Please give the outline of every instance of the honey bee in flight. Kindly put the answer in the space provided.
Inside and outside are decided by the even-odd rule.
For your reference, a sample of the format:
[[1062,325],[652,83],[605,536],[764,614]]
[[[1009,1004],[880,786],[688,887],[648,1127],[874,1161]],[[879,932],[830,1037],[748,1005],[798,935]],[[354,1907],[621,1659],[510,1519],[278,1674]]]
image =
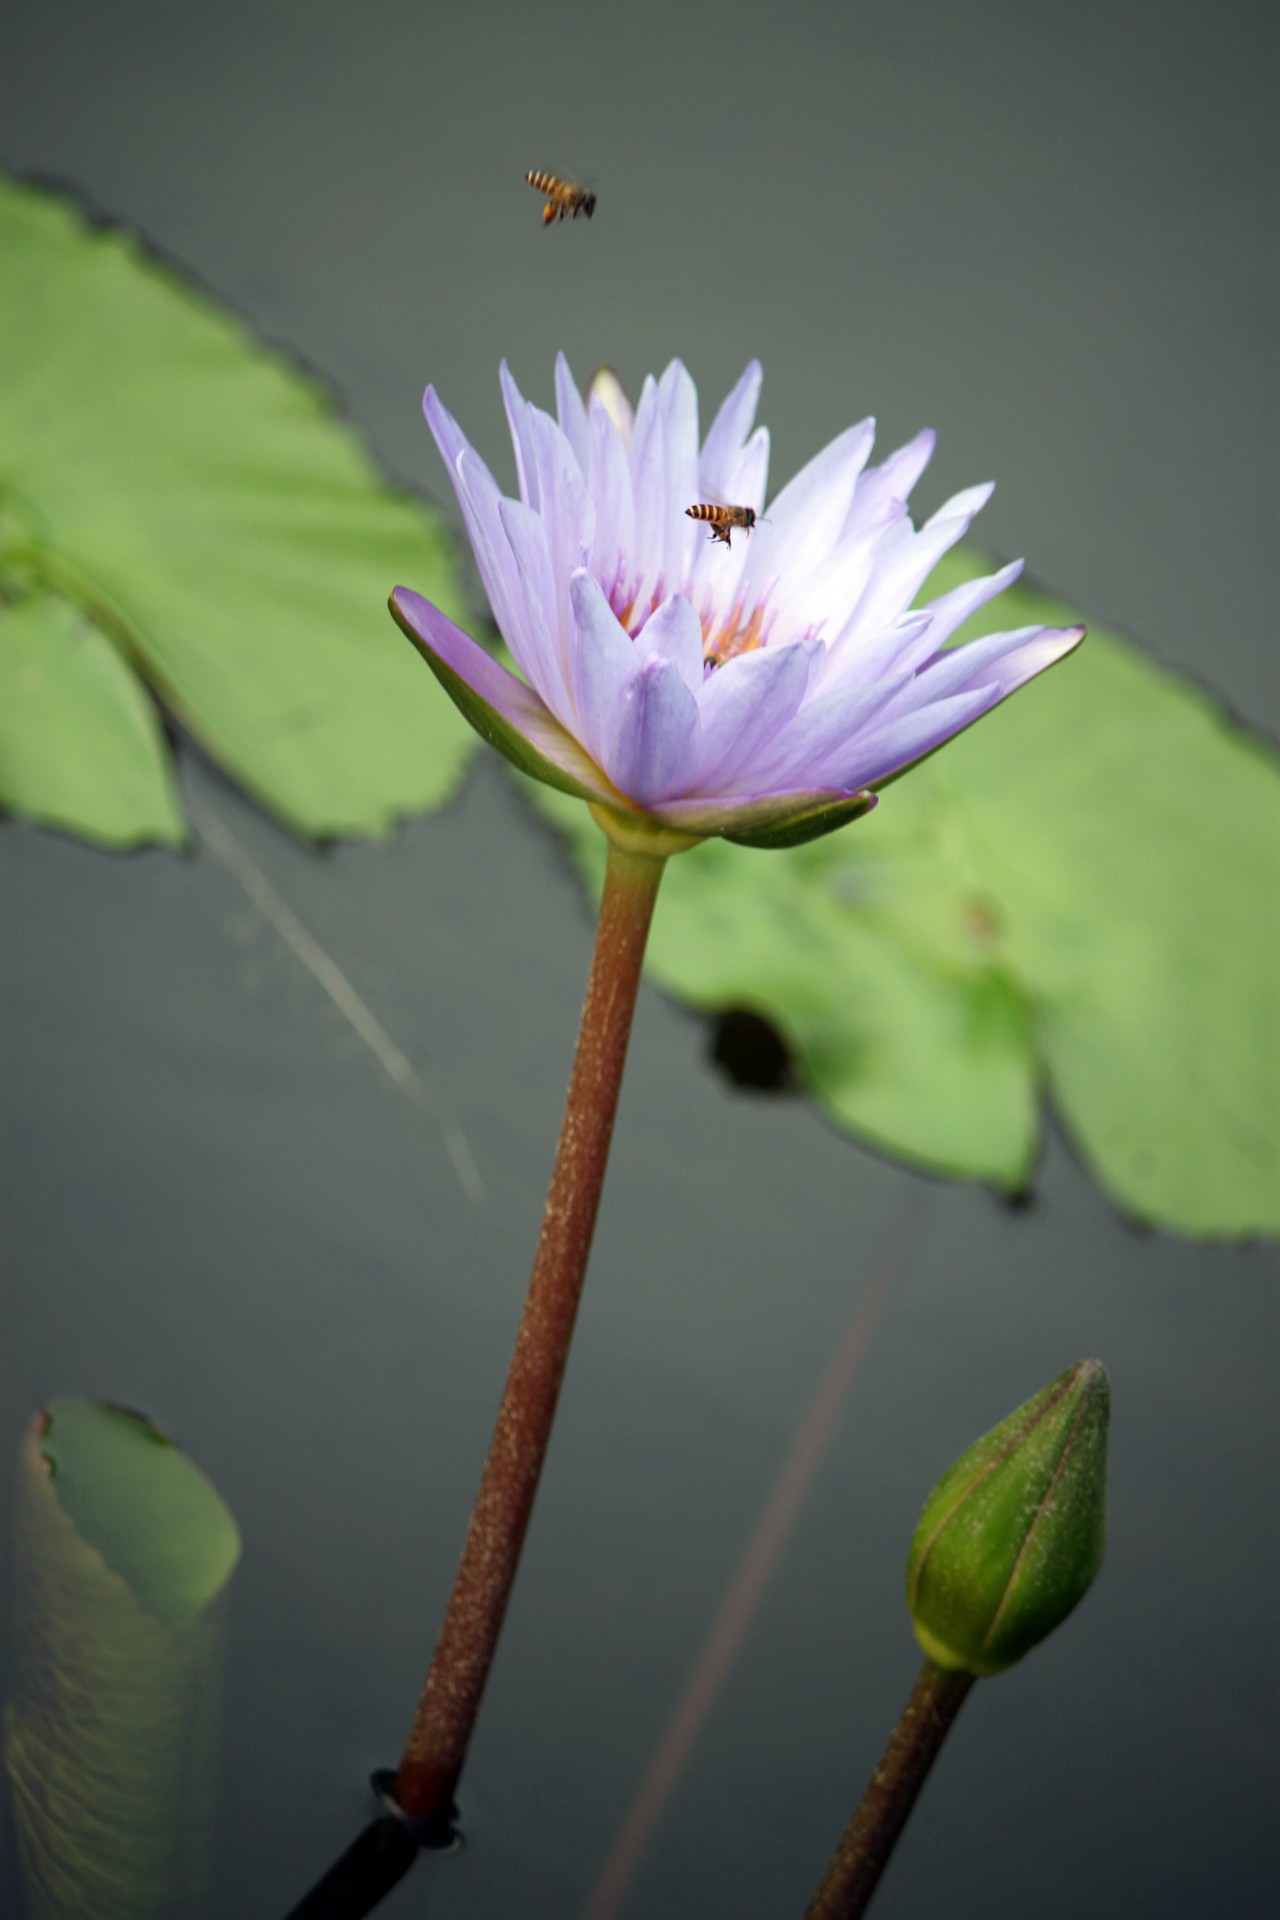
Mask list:
[[722,542],[731,548],[731,533],[736,528],[749,534],[756,526],[758,515],[752,507],[714,503],[699,503],[686,508],[686,517],[709,524],[711,542]]
[[590,220],[595,210],[597,198],[595,193],[542,170],[529,170],[525,176],[526,182],[547,199],[543,214],[544,225],[570,216],[575,219],[581,214]]

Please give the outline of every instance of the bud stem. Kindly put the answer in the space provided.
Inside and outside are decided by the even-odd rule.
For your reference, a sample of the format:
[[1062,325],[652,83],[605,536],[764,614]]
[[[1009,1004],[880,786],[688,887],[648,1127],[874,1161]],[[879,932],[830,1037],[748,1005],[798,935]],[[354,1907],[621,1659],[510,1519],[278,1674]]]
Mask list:
[[907,1704],[878,1765],[842,1837],[818,1891],[806,1911],[805,1920],[856,1920],[864,1914],[938,1753],[975,1679],[970,1673],[942,1669],[926,1657]]
[[604,1177],[649,926],[666,859],[611,843],[585,1005],[541,1233],[509,1373],[457,1575],[425,1686],[394,1784],[394,1804],[426,1832],[447,1833],[457,1785],[513,1585],[553,1421],[585,1273]]

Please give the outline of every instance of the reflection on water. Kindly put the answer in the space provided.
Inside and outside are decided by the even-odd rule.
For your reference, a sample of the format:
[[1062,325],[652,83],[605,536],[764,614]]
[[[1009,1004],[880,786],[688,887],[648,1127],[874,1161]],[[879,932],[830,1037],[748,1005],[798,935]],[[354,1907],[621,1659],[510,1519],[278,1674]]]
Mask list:
[[240,1548],[234,1522],[209,1483],[148,1421],[117,1408],[60,1400],[39,1413],[20,1449],[15,1530],[13,1622],[17,1683],[4,1743],[27,1920],[184,1920],[199,1911],[210,1856],[217,1772],[224,1596]]

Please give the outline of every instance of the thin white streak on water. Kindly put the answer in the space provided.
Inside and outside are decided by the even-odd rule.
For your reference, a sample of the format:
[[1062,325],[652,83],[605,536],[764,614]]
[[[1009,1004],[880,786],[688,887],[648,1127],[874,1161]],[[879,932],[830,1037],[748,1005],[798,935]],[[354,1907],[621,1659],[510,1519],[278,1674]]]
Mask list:
[[468,1201],[478,1206],[486,1199],[483,1179],[463,1130],[380,1022],[335,961],[304,926],[248,852],[213,809],[195,793],[186,794],[187,807],[206,844],[238,882],[260,914],[327,995],[400,1092],[436,1123],[446,1152]]

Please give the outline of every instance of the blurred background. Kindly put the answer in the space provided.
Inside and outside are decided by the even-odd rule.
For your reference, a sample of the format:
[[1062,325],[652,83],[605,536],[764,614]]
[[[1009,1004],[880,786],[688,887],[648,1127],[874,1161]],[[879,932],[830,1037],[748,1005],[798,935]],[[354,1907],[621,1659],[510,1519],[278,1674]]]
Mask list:
[[[215,7],[10,0],[5,16],[0,162],[70,186],[147,239],[329,384],[388,472],[456,512],[418,406],[430,378],[505,483],[512,479],[496,363],[546,405],[558,347],[581,379],[608,359],[632,388],[679,353],[711,411],[751,355],[763,358],[774,488],[837,430],[873,410],[883,451],[930,423],[940,448],[915,498],[924,512],[966,483],[998,480],[979,537],[1266,728],[1274,728],[1275,14],[1263,5],[999,5],[471,6],[283,0]],[[910,1685],[917,1658],[899,1595],[908,1538],[927,1488],[961,1448],[1074,1359],[1103,1357],[1114,1385],[1111,1558],[1085,1609],[1024,1668],[978,1691],[921,1805],[876,1912],[1130,1916],[1264,1912],[1280,1886],[1276,1846],[1276,1267],[1271,1248],[1191,1244],[1125,1226],[1049,1126],[1032,1208],[907,1173],[839,1138],[799,1101],[742,1094],[712,1068],[706,1024],[644,994],[580,1331],[524,1570],[464,1784],[465,1852],[418,1868],[385,1911],[566,1916],[583,1911],[829,1360],[857,1313],[861,1356],[843,1418],[722,1694],[629,1886],[624,1914],[800,1913]],[[591,918],[559,849],[487,755],[454,807],[378,846],[314,853],[287,839],[187,752],[182,777],[354,983],[430,1090],[425,1108],[398,1094],[212,851],[115,859],[8,821],[0,838],[0,1189],[5,1270],[0,1446],[55,1392],[99,1392],[147,1409],[208,1470],[241,1523],[246,1549],[232,1597],[223,1790],[211,1912],[281,1915],[366,1817],[365,1775],[398,1754],[447,1591],[505,1368],[542,1205],[590,950]],[[600,194],[595,220],[544,230],[527,167],[581,177]],[[445,1138],[464,1138],[484,1192],[469,1193]],[[0,1910],[14,1904],[12,1848],[0,1860]]]

